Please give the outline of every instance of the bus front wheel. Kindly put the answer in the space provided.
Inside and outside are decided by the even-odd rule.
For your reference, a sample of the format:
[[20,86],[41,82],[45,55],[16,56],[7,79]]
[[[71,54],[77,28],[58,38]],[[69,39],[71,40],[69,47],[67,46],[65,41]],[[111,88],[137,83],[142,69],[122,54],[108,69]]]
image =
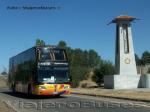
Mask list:
[[32,95],[31,85],[28,85],[28,94],[27,92],[28,96],[31,95]]
[[16,93],[16,91],[15,84],[12,84],[12,92],[15,93]]

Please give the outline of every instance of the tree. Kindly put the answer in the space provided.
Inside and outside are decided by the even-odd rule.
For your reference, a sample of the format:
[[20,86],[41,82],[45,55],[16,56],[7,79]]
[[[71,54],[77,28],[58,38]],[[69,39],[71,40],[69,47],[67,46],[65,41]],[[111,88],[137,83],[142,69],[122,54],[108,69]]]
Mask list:
[[85,67],[87,67],[88,66],[86,62],[86,57],[83,50],[82,50],[78,48],[74,50],[73,49],[72,60],[71,64],[74,66],[78,66],[79,65]]
[[67,48],[67,45],[65,41],[61,40],[60,42],[59,40],[58,46],[62,48]]
[[36,39],[36,46],[45,46],[45,42],[44,41],[40,39]]
[[136,65],[140,66],[138,65],[142,65],[142,60],[137,56],[139,55],[135,54],[135,57]]
[[70,67],[71,71],[70,69],[71,74],[70,72],[72,81],[72,87],[78,87],[80,82],[81,81],[85,79],[85,75],[86,75],[88,69],[86,67],[80,66],[72,66]]
[[146,51],[142,54],[142,61],[144,65],[149,64],[150,64],[150,52]]
[[7,73],[8,72],[4,71],[0,74],[3,75],[7,75]]
[[94,74],[92,78],[94,82],[95,81],[99,86],[102,86],[100,85],[104,83],[104,75],[113,75],[115,72],[114,65],[109,61],[103,61],[103,63],[101,63],[101,65],[97,68],[94,69]]
[[8,75],[7,70],[7,68],[3,66],[3,72],[2,70],[1,75]]
[[97,52],[96,52],[92,49],[90,50],[89,51],[88,61],[89,59],[88,63],[89,61],[89,67],[93,68],[97,66],[100,62],[100,57]]

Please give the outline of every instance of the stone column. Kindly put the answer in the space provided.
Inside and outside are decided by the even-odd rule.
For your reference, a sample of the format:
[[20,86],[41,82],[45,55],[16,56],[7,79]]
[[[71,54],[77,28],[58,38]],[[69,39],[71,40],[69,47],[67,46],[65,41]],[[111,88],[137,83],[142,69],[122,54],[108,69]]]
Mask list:
[[[115,60],[116,60],[115,63],[116,74],[124,75],[127,74],[133,75],[137,74],[135,59],[135,57],[133,45],[132,36],[131,28],[131,24],[130,22],[135,18],[130,18],[130,20],[128,20],[124,17],[123,19],[123,16],[121,20],[114,20],[114,23],[116,23],[116,50],[115,57],[116,55]],[[120,17],[116,18],[119,19],[119,18]]]

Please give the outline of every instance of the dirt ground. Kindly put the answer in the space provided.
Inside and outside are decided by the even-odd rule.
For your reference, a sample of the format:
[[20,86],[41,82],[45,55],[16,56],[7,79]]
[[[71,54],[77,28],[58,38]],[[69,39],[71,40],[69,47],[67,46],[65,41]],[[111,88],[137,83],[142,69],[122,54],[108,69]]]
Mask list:
[[0,88],[5,87],[7,87],[7,80],[5,76],[1,76],[0,74]]
[[133,100],[142,101],[150,102],[150,89],[140,89],[124,90],[117,90],[109,89],[95,88],[96,89],[92,88],[86,88],[88,89],[79,88],[74,88],[76,89],[72,89],[72,93],[81,94],[96,96],[107,97],[117,98]]

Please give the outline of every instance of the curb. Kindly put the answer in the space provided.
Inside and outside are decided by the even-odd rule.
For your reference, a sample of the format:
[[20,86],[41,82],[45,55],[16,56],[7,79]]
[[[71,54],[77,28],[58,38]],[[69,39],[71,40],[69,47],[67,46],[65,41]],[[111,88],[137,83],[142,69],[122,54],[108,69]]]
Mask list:
[[93,96],[97,97],[110,98],[120,99],[127,100],[138,101],[147,102],[145,103],[150,103],[150,100],[139,99],[135,99],[131,98],[121,97],[109,96],[101,95],[91,94],[81,93],[75,92],[71,92],[71,94],[82,95]]

